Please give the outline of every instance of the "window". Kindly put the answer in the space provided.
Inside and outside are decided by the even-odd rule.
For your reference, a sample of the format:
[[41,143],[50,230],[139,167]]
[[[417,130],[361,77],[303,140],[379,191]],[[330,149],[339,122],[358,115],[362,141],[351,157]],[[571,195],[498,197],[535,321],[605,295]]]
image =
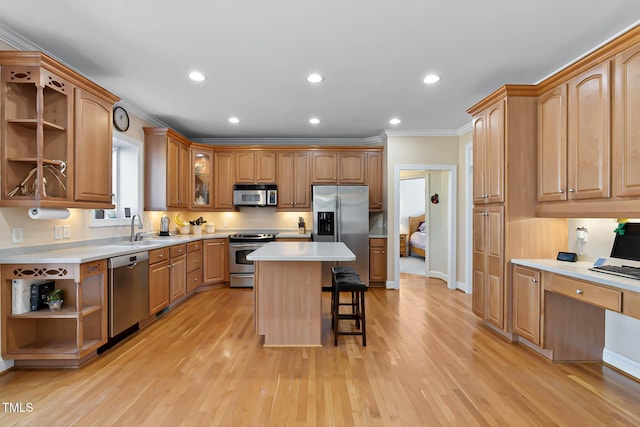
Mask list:
[[90,210],[90,227],[97,227],[130,225],[130,217],[137,213],[142,213],[143,206],[142,195],[143,168],[142,161],[142,142],[119,133],[113,137],[112,166],[112,180],[113,202],[116,208],[112,210]]

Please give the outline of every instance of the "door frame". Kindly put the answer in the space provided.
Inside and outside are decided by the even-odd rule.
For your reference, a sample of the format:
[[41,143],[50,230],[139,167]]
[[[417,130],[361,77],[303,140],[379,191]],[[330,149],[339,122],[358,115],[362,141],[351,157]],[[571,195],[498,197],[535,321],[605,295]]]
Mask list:
[[[447,287],[451,289],[457,289],[456,273],[457,255],[456,248],[456,229],[457,207],[457,165],[410,165],[396,164],[394,167],[394,188],[399,189],[400,183],[400,170],[423,170],[427,172],[432,171],[448,171],[448,186],[449,198],[447,207],[449,212],[447,236],[448,244]],[[399,263],[399,252],[400,244],[399,232],[395,232],[393,237],[394,269],[394,280],[392,284],[392,288],[399,289],[400,280]],[[400,220],[399,216],[400,192],[395,190],[394,199],[394,230],[400,230],[399,224]]]

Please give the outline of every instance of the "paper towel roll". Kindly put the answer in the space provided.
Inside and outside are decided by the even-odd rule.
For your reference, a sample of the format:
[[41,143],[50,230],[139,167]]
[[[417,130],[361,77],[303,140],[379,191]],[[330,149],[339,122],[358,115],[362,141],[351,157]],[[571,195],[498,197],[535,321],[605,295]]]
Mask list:
[[69,218],[70,214],[69,210],[65,208],[29,208],[29,214],[30,218],[35,219],[65,219]]

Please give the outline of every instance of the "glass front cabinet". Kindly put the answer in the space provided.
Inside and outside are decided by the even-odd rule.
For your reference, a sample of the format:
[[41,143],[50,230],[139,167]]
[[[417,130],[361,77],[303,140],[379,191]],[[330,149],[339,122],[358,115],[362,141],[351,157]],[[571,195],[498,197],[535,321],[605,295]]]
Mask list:
[[209,150],[200,148],[193,148],[191,151],[191,199],[190,204],[191,209],[198,209],[209,210],[213,209],[213,150]]

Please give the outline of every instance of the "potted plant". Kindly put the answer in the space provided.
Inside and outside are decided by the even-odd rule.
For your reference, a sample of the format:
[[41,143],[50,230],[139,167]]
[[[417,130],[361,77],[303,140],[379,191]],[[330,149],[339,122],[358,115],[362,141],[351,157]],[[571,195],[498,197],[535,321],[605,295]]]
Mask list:
[[49,306],[50,311],[58,311],[61,309],[61,305],[63,301],[63,293],[62,289],[57,288],[50,291],[47,295],[47,303]]

